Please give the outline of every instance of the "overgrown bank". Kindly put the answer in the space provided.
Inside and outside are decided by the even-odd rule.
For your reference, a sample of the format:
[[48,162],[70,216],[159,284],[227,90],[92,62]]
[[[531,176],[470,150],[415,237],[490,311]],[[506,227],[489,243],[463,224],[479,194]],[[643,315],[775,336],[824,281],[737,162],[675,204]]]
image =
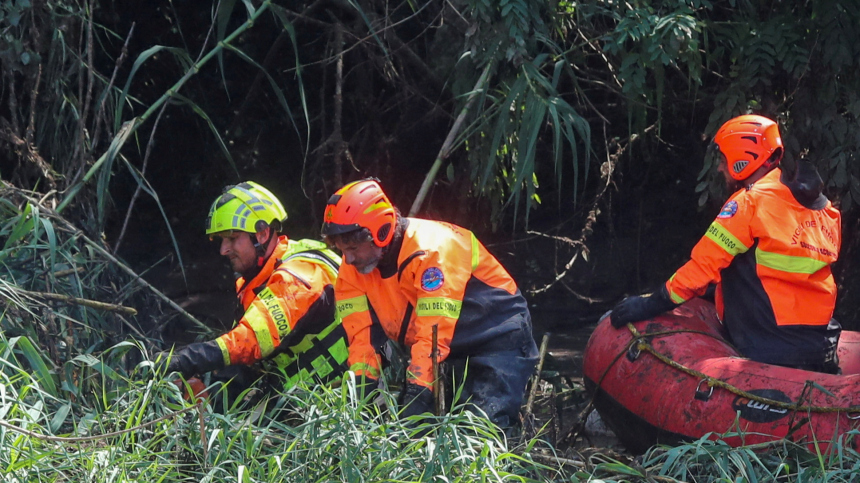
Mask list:
[[[607,449],[585,448],[582,443],[553,446],[551,415],[560,400],[553,397],[540,398],[534,438],[509,440],[487,420],[458,408],[421,426],[399,419],[385,408],[397,406],[392,395],[384,390],[363,395],[349,374],[333,387],[296,388],[253,405],[239,403],[220,414],[183,398],[181,390],[147,359],[163,345],[157,338],[159,324],[140,325],[127,305],[160,304],[161,299],[106,257],[96,242],[85,238],[58,215],[21,191],[5,188],[0,232],[6,241],[0,256],[6,270],[0,276],[3,308],[0,319],[0,472],[6,482],[90,481],[234,481],[239,482],[322,481],[727,481],[852,481],[860,475],[860,456],[846,443],[834,454],[816,455],[788,441],[761,447],[732,448],[721,442],[707,439],[673,448],[658,447],[637,458]],[[70,337],[59,340],[50,333],[52,324],[66,325]],[[46,299],[35,294],[48,292],[68,297]],[[112,330],[117,319],[128,331]],[[563,399],[571,396],[547,391]],[[587,399],[576,400],[580,409]]]

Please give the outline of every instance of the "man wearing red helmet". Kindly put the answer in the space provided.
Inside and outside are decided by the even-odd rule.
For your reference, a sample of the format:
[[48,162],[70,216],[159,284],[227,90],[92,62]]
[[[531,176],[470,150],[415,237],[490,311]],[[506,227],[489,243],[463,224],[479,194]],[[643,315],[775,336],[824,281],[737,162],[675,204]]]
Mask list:
[[396,341],[411,357],[405,387],[401,390],[402,417],[432,412],[434,378],[432,362],[433,327],[438,326],[438,359],[451,368],[455,382],[463,382],[461,402],[470,401],[501,427],[511,427],[517,422],[526,384],[537,362],[537,350],[531,331],[531,321],[526,302],[510,275],[469,230],[448,223],[402,217],[383,192],[377,181],[370,179],[350,183],[339,190],[328,200],[321,234],[342,251],[343,261],[335,286],[336,306],[349,340],[349,366],[356,374],[375,379],[380,375],[379,341],[372,337],[372,327],[381,327],[388,339]]
[[836,299],[836,285],[829,266],[837,260],[840,247],[841,214],[821,192],[823,184],[815,168],[801,161],[791,177],[777,167],[784,151],[777,123],[763,116],[747,115],[729,120],[717,132],[714,142],[723,159],[720,167],[730,188],[737,190],[726,203],[703,237],[693,249],[690,259],[654,294],[626,298],[613,309],[610,322],[617,328],[628,323],[651,318],[705,292],[710,284],[716,283],[715,302],[718,313],[728,330],[734,344],[743,355],[760,362],[821,372],[838,373],[836,347],[841,327],[832,317]]

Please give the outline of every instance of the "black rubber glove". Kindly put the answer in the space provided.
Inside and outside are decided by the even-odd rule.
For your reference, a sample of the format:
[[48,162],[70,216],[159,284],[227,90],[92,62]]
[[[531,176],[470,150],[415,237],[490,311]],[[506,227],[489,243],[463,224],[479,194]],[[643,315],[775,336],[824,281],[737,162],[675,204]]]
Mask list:
[[664,286],[660,289],[652,294],[628,297],[616,305],[613,309],[610,315],[610,320],[613,327],[618,328],[624,327],[628,323],[649,319],[672,309],[679,305],[671,301]]
[[[216,341],[208,341],[210,342],[195,343],[187,346],[179,350],[175,351],[167,364],[166,373],[177,372],[188,378],[196,374],[201,374],[225,367],[224,358]],[[160,353],[162,364],[167,360],[167,353]]]
[[433,394],[431,390],[425,387],[416,384],[406,383],[400,394],[400,403],[401,407],[400,418],[406,418],[410,416],[433,412],[434,400]]

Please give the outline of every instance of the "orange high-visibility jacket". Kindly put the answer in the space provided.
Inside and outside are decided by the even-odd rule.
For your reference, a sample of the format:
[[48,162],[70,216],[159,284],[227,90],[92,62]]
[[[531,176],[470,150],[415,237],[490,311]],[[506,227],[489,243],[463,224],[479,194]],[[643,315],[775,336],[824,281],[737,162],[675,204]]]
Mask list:
[[371,325],[379,324],[389,339],[398,341],[412,354],[407,376],[408,382],[432,388],[432,342],[433,326],[438,324],[438,361],[443,361],[450,355],[466,355],[480,352],[480,344],[520,328],[522,318],[515,315],[527,312],[526,302],[510,275],[469,230],[444,222],[407,218],[407,225],[399,245],[391,245],[397,255],[397,266],[385,267],[380,265],[369,274],[360,274],[352,265],[342,264],[335,287],[337,309],[349,339],[349,366],[356,374],[378,377],[380,365],[375,348],[371,342]]
[[749,188],[737,192],[731,197],[692,252],[691,259],[666,282],[665,287],[673,302],[680,303],[704,293],[709,283],[718,283],[715,299],[718,312],[739,350],[747,356],[754,352],[756,360],[789,363],[802,355],[785,353],[792,347],[804,348],[804,337],[821,340],[821,330],[827,327],[833,315],[837,292],[830,265],[837,260],[840,247],[841,215],[828,200],[822,209],[810,209],[798,203],[787,186],[780,181],[781,169],[774,169]]
[[216,339],[222,353],[225,365],[240,364],[250,365],[262,359],[273,358],[278,365],[286,370],[291,380],[297,375],[305,378],[311,373],[319,377],[325,377],[346,361],[347,353],[345,334],[335,316],[333,285],[335,280],[338,258],[321,243],[309,240],[293,241],[282,235],[275,250],[261,270],[252,280],[238,279],[236,285],[238,298],[246,312],[232,330]]

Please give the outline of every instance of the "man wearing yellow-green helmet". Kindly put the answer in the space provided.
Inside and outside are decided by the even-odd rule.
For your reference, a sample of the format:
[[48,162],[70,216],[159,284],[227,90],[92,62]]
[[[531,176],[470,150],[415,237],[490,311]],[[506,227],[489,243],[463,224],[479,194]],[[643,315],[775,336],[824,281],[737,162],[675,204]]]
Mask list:
[[232,330],[212,341],[195,343],[175,351],[167,366],[168,371],[179,372],[186,377],[236,365],[252,365],[262,360],[269,360],[286,375],[288,388],[300,380],[324,380],[343,373],[348,354],[346,336],[339,320],[335,320],[333,287],[341,259],[322,242],[311,240],[291,240],[281,232],[287,214],[281,203],[269,190],[252,181],[227,187],[212,205],[206,223],[206,234],[220,243],[220,254],[228,259],[232,268],[239,276],[236,282],[237,295],[242,314]]

